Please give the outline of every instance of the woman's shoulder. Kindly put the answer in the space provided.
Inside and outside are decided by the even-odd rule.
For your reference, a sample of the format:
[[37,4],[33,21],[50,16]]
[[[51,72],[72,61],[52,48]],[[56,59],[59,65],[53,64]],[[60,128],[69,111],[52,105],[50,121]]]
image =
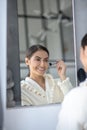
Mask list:
[[82,86],[80,86],[73,88],[65,97],[64,102],[68,102],[68,105],[70,103],[74,104],[78,102],[81,102],[86,101],[87,103],[87,87],[86,86],[80,87]]
[[28,79],[30,78],[26,78],[20,82],[21,92],[23,92],[30,93],[28,92],[32,93],[30,92],[34,93],[35,91],[35,89],[33,83],[32,84],[31,80]]
[[22,88],[25,88],[31,86],[30,83],[29,78],[27,76],[25,79],[20,81],[20,84]]
[[20,84],[27,84],[26,79],[24,79],[20,81]]

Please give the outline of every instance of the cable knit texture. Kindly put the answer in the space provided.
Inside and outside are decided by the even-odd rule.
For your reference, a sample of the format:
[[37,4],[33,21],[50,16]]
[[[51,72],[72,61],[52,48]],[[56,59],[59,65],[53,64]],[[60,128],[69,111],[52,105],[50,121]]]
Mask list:
[[46,74],[44,75],[45,81],[46,90],[44,91],[40,85],[36,82],[28,77],[26,77],[26,79],[21,81],[21,97],[22,105],[42,105],[52,103],[59,103],[63,101],[64,96],[72,87],[71,83],[70,83],[69,79],[65,79],[67,80],[63,82],[59,82],[58,80],[58,83],[56,83],[52,76],[50,74]]

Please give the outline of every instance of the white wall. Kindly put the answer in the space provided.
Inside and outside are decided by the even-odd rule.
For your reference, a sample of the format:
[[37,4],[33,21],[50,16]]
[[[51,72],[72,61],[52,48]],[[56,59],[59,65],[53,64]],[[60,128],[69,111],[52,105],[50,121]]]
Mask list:
[[[6,77],[6,66],[5,68],[6,64],[6,0],[0,0],[0,92],[1,90],[0,95],[2,106],[1,105],[0,108],[2,107],[2,109],[0,111],[0,116],[2,116],[2,115],[4,116],[0,118],[0,120],[1,118],[0,123],[3,123],[3,118],[6,119],[4,118],[5,114],[5,108],[6,98],[5,100],[6,94],[5,92],[6,88],[6,81],[5,83],[6,79],[5,81]],[[1,130],[3,128],[0,129]]]
[[41,107],[37,107],[33,108],[35,107],[31,108],[33,107],[26,108],[12,109],[8,109],[6,112],[6,120],[5,124],[6,130],[56,130],[57,118],[58,113],[60,108],[61,107],[57,105],[59,104],[54,104],[56,105],[52,105]]
[[76,56],[77,64],[77,68],[78,70],[81,66],[82,68],[82,65],[79,58],[80,54],[80,50],[81,40],[84,34],[87,33],[87,0],[75,0],[75,27],[76,33],[75,31],[76,35],[76,46],[77,46],[76,50],[77,58]]

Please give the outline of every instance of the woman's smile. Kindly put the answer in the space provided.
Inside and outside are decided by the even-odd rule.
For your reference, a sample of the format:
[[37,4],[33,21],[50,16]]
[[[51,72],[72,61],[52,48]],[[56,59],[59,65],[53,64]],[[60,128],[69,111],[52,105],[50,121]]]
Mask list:
[[40,67],[36,69],[38,70],[38,71],[42,73],[45,73],[46,69],[41,67]]

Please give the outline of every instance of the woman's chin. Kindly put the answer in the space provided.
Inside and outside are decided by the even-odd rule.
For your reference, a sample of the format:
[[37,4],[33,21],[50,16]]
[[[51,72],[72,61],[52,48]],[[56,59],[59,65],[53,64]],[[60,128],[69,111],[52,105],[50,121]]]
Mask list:
[[44,72],[39,72],[38,75],[40,76],[42,76],[46,73]]

